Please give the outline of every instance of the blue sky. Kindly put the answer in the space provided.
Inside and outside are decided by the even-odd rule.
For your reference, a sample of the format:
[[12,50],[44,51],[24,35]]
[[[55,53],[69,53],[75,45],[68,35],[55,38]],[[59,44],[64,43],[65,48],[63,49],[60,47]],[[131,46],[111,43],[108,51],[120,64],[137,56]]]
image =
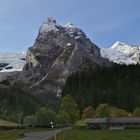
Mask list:
[[140,44],[140,0],[0,0],[0,52],[19,52],[24,51],[33,44],[38,32],[38,30],[43,21],[47,19],[47,17],[52,17],[56,19],[58,23],[63,25],[67,22],[71,22],[75,25],[83,29],[91,40],[95,43],[100,47],[111,47],[117,40],[130,44]]

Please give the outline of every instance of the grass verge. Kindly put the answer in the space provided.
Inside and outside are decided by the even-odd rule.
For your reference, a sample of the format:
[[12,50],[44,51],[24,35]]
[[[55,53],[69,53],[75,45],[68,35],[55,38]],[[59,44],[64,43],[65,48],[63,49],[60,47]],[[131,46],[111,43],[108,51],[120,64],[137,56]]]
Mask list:
[[8,130],[6,131],[0,130],[0,140],[17,140],[22,137],[19,136],[19,133],[24,132],[24,133],[31,132],[47,131],[52,130],[53,129],[45,128],[27,128],[29,129],[17,130]]
[[0,120],[0,126],[16,126],[19,125],[13,122],[4,120]]

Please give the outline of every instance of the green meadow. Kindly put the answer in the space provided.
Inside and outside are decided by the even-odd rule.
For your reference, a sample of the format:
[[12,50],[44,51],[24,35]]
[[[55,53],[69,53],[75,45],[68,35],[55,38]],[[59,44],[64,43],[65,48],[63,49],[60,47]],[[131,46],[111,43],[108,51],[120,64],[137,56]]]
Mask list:
[[73,130],[69,131],[69,132],[66,137],[67,137],[67,140],[140,140],[140,129],[135,129],[137,130],[133,129],[135,130]]

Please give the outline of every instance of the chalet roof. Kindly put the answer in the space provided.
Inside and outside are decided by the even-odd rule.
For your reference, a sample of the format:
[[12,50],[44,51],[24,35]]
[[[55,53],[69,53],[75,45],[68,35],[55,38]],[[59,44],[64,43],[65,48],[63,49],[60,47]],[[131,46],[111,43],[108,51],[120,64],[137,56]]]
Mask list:
[[111,117],[109,121],[111,123],[140,123],[140,117]]
[[85,122],[88,123],[106,123],[107,122],[107,118],[88,118],[90,119],[86,119]]
[[131,123],[135,124],[133,123],[139,123],[140,125],[140,117],[106,117],[104,118],[90,118],[85,120],[85,123],[99,124],[112,123],[110,124],[115,123],[115,124],[120,123],[118,124],[122,123],[133,124]]

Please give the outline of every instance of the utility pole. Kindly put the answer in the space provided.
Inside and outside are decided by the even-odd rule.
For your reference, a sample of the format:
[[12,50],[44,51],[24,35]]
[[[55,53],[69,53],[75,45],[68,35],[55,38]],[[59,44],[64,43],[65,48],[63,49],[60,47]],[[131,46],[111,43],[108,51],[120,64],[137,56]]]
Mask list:
[[22,114],[18,113],[18,124],[20,128],[21,120],[21,115]]
[[21,120],[22,112],[21,112],[19,113],[18,114],[18,124],[20,128],[21,125]]

